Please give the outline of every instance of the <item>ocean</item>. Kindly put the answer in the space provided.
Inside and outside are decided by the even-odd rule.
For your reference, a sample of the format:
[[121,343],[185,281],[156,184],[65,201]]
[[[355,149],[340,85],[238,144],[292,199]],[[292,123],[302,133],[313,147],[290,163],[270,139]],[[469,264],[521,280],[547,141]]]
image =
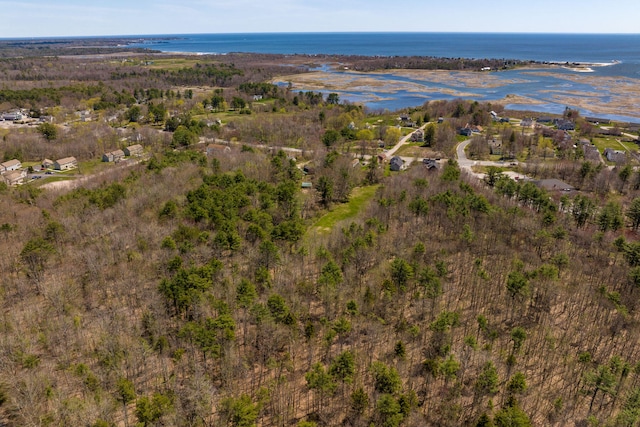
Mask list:
[[[631,85],[640,85],[640,34],[518,34],[496,33],[270,33],[266,34],[252,33],[248,34],[214,34],[141,36],[142,42],[132,45],[169,52],[208,54],[224,54],[234,52],[317,55],[323,54],[375,56],[428,56],[458,58],[481,58],[531,60],[539,62],[594,64],[589,81],[578,81],[570,76],[576,71],[564,69],[545,70],[546,75],[514,70],[491,74],[505,80],[505,84],[496,88],[471,88],[475,99],[482,101],[502,100],[506,95],[525,96],[536,104],[509,104],[508,108],[555,113],[563,111],[566,106],[579,109],[582,113],[617,120],[640,122],[640,103],[626,103],[624,108],[613,112],[608,108],[596,108],[599,104],[604,106],[613,94],[607,91],[608,85],[594,83],[593,77],[621,78]],[[418,90],[377,93],[370,91],[337,91],[342,99],[363,103],[367,108],[392,110],[420,105],[429,100],[456,98],[455,92],[461,90],[458,86],[417,80],[409,83],[426,87],[423,93]],[[590,104],[591,109],[569,103],[560,95],[562,91],[597,97]],[[391,77],[372,74],[368,77],[387,80]],[[467,94],[470,88],[462,88]],[[295,87],[301,91],[305,87]]]

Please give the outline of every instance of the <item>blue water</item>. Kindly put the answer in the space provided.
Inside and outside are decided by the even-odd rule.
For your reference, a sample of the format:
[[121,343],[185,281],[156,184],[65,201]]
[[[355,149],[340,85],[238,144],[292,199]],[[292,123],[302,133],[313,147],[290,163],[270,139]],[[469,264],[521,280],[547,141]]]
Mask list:
[[[529,60],[543,62],[614,63],[603,67],[593,67],[594,72],[588,75],[637,79],[640,85],[640,34],[546,34],[464,33],[281,33],[255,34],[216,34],[144,36],[145,42],[133,45],[168,52],[219,54],[235,52],[318,55],[327,54],[374,56],[428,56],[458,58],[482,58]],[[449,86],[427,81],[417,81],[394,75],[389,76],[369,75],[374,78],[410,81],[431,88],[472,92],[475,99],[489,101],[502,99],[508,94],[517,94],[541,101],[544,104],[521,106],[515,104],[507,107],[556,113],[563,111],[566,106],[553,102],[553,92],[576,91],[599,92],[603,98],[609,95],[601,89],[563,79],[563,75],[572,71],[554,68],[551,76],[534,75],[530,71],[514,70],[493,74],[505,80],[517,79],[518,83],[508,83],[496,88],[465,88],[461,86]],[[341,92],[341,98],[362,103],[369,108],[394,110],[411,106],[418,106],[429,100],[455,98],[455,95],[428,91],[421,93],[397,91],[392,94],[368,92],[357,93]],[[632,112],[624,111],[614,115],[582,110],[585,114],[596,114],[606,118],[639,122],[640,106],[637,110]]]

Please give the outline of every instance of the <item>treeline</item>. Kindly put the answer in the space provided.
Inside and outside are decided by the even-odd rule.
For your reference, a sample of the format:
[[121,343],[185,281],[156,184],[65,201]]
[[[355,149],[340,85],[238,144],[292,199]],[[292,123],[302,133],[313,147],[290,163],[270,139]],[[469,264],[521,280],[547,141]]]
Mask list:
[[229,85],[234,76],[242,76],[242,71],[238,69],[233,65],[224,63],[218,64],[206,64],[202,65],[198,63],[192,67],[186,67],[175,70],[152,69],[151,73],[175,85],[182,85],[186,86],[190,85],[227,86]]
[[135,40],[124,38],[100,38],[82,39],[78,38],[70,39],[61,38],[59,39],[36,39],[14,40],[6,40],[0,41],[0,58],[56,56],[67,55],[92,55],[122,53],[147,53],[152,52],[152,50],[141,48],[118,47],[124,44],[130,43]]
[[341,59],[351,66],[349,67],[357,71],[370,71],[390,69],[411,69],[434,70],[477,71],[489,66],[492,70],[504,70],[524,66],[531,65],[534,61],[527,61],[508,59],[483,59],[461,58],[421,57],[414,56],[410,57],[403,56],[383,57],[367,57],[349,56]]

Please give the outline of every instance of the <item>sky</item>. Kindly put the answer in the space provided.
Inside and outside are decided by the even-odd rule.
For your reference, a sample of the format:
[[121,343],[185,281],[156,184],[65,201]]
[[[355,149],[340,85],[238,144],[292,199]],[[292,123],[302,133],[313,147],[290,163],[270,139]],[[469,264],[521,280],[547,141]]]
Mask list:
[[399,1],[377,0],[119,0],[102,1],[82,0],[30,0],[10,1],[0,0],[0,38],[175,34],[213,33],[296,32],[456,32],[597,33],[640,33],[640,0],[538,0],[527,2],[519,0],[406,0]]

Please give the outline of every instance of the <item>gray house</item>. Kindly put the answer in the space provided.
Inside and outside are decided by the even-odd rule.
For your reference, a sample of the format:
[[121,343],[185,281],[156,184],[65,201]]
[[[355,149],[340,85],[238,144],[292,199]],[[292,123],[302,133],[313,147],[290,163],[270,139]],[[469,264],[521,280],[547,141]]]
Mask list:
[[102,161],[105,162],[117,162],[123,159],[125,155],[125,154],[122,150],[118,149],[110,152],[104,153],[102,157]]
[[134,145],[129,146],[124,149],[124,154],[127,156],[139,156],[143,154],[143,149],[142,145],[138,144],[134,144]]
[[390,170],[393,171],[399,171],[403,169],[404,167],[404,160],[398,156],[395,156],[391,158],[390,163]]
[[623,151],[615,150],[611,148],[606,148],[603,153],[605,157],[606,157],[608,161],[616,163],[624,163],[626,160],[626,153]]

